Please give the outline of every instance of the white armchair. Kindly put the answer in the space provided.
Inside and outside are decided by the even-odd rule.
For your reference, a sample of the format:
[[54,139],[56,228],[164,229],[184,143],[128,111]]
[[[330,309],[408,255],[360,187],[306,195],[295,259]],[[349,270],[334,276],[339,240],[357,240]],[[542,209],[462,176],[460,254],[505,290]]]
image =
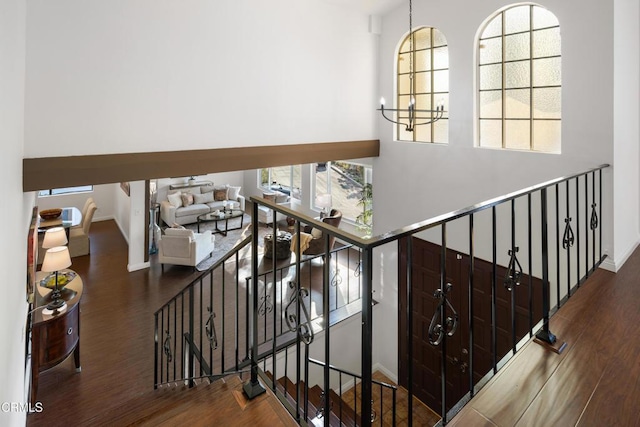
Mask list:
[[182,265],[194,267],[207,257],[211,255],[214,248],[214,236],[209,229],[202,233],[195,233],[191,230],[185,229],[181,229],[167,228],[159,241],[159,246],[158,259],[164,272],[164,264]]

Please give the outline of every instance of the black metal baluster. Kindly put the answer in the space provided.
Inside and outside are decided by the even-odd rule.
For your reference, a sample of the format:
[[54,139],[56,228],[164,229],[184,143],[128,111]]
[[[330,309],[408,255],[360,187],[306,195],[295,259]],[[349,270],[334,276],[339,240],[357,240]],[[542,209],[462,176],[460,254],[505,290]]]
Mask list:
[[528,285],[529,329],[529,334],[530,338],[533,337],[533,278],[532,255],[532,201],[531,192],[527,196],[528,214],[528,218],[527,222],[528,226],[528,274],[529,276],[528,281]]
[[556,277],[557,299],[557,303],[559,308],[562,299],[561,296],[561,285],[560,258],[560,249],[561,245],[560,240],[560,234],[559,211],[559,184],[555,184],[555,196],[556,218]]
[[497,373],[497,347],[496,318],[496,308],[497,296],[496,292],[497,272],[497,225],[496,208],[494,205],[492,208],[492,262],[491,297],[491,318],[492,328],[491,332],[492,358],[492,363],[494,374]]
[[584,174],[585,180],[585,192],[584,196],[585,198],[584,202],[585,214],[585,268],[586,272],[585,275],[585,279],[590,275],[589,262],[589,231],[588,233],[589,227],[589,223],[590,219],[589,215],[588,202],[588,174]]
[[576,228],[577,232],[575,236],[576,246],[576,257],[577,269],[576,278],[578,288],[580,285],[580,231],[581,233],[580,224],[580,216],[579,183],[579,175],[576,179]]
[[[519,276],[517,273],[516,262],[509,266],[512,267],[512,276],[517,278],[513,284],[511,290],[511,321],[512,349],[512,353],[515,354],[516,350],[516,290],[519,283]],[[517,249],[516,245],[515,214],[515,199],[511,199],[511,254],[514,260],[517,260],[516,255]]]
[[251,364],[251,378],[249,382],[245,383],[243,388],[247,396],[251,399],[266,391],[260,384],[258,380],[258,366],[257,362],[258,350],[258,320],[257,316],[258,308],[258,223],[258,203],[254,202],[252,208],[252,285],[252,290],[251,294],[252,304],[252,313],[251,317],[252,328],[251,335],[251,350],[250,354]]
[[373,312],[372,282],[373,264],[373,249],[369,247],[364,249],[363,260],[363,283],[365,287],[362,304],[362,338],[361,336],[362,348],[361,362],[362,370],[362,422],[365,427],[370,426],[370,418],[366,415],[371,413],[371,398],[372,390],[371,386],[372,376],[372,366]]
[[[441,414],[443,425],[446,425],[447,421],[446,402],[446,385],[447,377],[446,373],[447,351],[447,334],[444,334],[442,341],[441,368]],[[447,240],[446,237],[446,223],[441,224],[441,246],[440,287],[444,293],[447,288],[446,263]],[[445,311],[446,307],[444,304],[440,313],[440,323],[444,328],[446,324],[446,315]],[[370,412],[363,412],[363,417]]]
[[[597,224],[596,205],[597,205],[595,197],[595,171],[591,173],[592,194],[591,207],[589,221],[589,229],[591,230],[592,242],[592,247],[591,268],[589,268],[589,264],[587,260],[587,270],[593,272],[595,271],[594,266],[595,266],[596,248],[596,243],[595,224]],[[585,174],[585,179],[588,183],[589,178],[589,174]]]
[[194,377],[194,350],[193,346],[194,342],[194,306],[195,302],[194,299],[193,286],[190,286],[188,291],[189,299],[189,331],[188,358],[188,383],[190,389],[194,386],[193,375]]
[[[199,338],[199,350],[202,354],[203,348],[203,339],[202,326],[204,325],[203,310],[203,281],[201,278],[199,281],[200,290],[199,295],[199,310],[200,316],[198,325],[199,333],[198,332]],[[199,376],[203,376],[203,368],[201,363],[199,363]],[[192,340],[195,340],[193,334],[192,336]],[[194,374],[195,376],[195,371]]]
[[[186,314],[185,305],[185,293],[184,291],[180,293],[181,299],[181,313],[180,317],[181,321],[181,325],[180,336],[184,338],[185,330],[185,312]],[[180,340],[181,345],[180,360],[180,370],[184,375],[185,369],[185,339]],[[175,299],[175,306],[177,310],[177,299]],[[177,330],[176,333],[177,335]]]
[[[177,320],[177,304],[174,304],[174,323],[173,327],[174,335],[174,352],[172,353],[175,353],[176,343],[177,338],[178,340],[178,335],[176,330]],[[175,356],[173,359],[174,381],[175,380],[176,370],[176,366],[177,362]],[[168,318],[167,324],[169,325],[169,320]],[[170,310],[169,308],[169,312],[170,314]],[[181,338],[181,342],[183,341]]]
[[474,215],[472,212],[469,216],[469,272],[468,295],[469,347],[469,386],[470,396],[473,397],[475,393],[473,373],[474,369],[474,288],[475,255],[474,244]]
[[540,192],[541,196],[541,250],[542,272],[543,328],[536,334],[537,338],[552,345],[555,343],[556,339],[555,335],[551,333],[549,326],[550,298],[548,260],[548,250],[547,197],[547,189],[543,188]]
[[[238,371],[239,369],[239,326],[239,304],[240,306],[239,297],[239,289],[240,285],[239,280],[239,273],[240,269],[236,267],[236,274],[234,286],[235,300],[235,314],[234,312],[235,324],[235,335],[234,339],[235,345],[235,351],[234,355],[235,365],[235,370]],[[235,265],[239,267],[239,254],[240,253],[236,252],[235,257]],[[245,316],[245,320],[247,320],[249,316]]]
[[[571,295],[571,270],[570,255],[571,251],[570,249],[573,245],[574,240],[573,235],[570,224],[572,220],[570,216],[569,187],[569,180],[565,181],[566,198],[566,204],[565,231],[563,237],[563,248],[566,249],[567,267],[567,300]],[[558,301],[558,307],[560,307],[560,301]]]
[[323,301],[324,339],[324,356],[325,360],[324,367],[323,390],[325,398],[324,401],[324,423],[325,427],[329,427],[331,409],[330,404],[329,392],[330,386],[330,319],[330,294],[331,284],[330,280],[331,270],[330,261],[331,263],[330,252],[329,233],[323,232],[324,244],[324,251],[325,257],[323,267]]
[[413,255],[412,251],[413,243],[413,235],[407,236],[406,255],[406,296],[407,300],[406,304],[407,332],[407,356],[405,363],[408,363],[407,371],[408,407],[408,412],[407,416],[408,420],[408,426],[412,427],[413,401],[413,307],[412,270]]
[[[301,352],[301,338],[300,334],[296,333],[296,394],[295,399],[296,405],[296,420],[300,421],[300,389],[299,387],[301,376],[300,356]],[[296,279],[296,290],[295,288],[296,295],[300,295],[300,283],[301,263],[300,256],[296,256],[296,266],[295,264],[296,271],[295,275]],[[295,221],[295,233],[297,237],[296,242],[296,254],[301,254],[300,239],[300,221]],[[296,318],[300,320],[300,304],[296,304]],[[306,402],[305,407],[306,409]]]
[[[224,261],[221,266],[222,284],[222,294],[220,299],[221,311],[221,318],[222,341],[220,358],[221,366],[221,372],[226,372],[225,361],[225,351],[226,347],[225,338],[225,331],[226,333],[225,325],[226,313],[225,307],[226,297],[225,299],[226,290],[225,292],[226,286],[226,261]],[[213,365],[211,365],[212,369],[213,371]]]
[[[164,383],[164,347],[163,349],[160,353],[160,383]],[[160,329],[160,333],[162,337],[162,341],[164,346],[164,310],[160,313],[160,320],[161,324]],[[168,371],[167,373],[167,381],[168,379]]]
[[159,341],[158,328],[158,315],[157,311],[154,315],[154,389],[157,389],[158,383],[158,369],[159,353],[158,355],[159,348],[159,344],[158,339]]
[[[210,316],[214,315],[213,294],[214,293],[213,286],[213,276],[214,272],[210,271],[208,274],[209,280],[209,307],[211,307],[211,313],[209,314],[212,323],[211,327],[213,332],[213,320]],[[213,360],[213,349],[210,340],[209,351],[209,359],[210,375],[215,373],[215,370]],[[224,310],[223,312],[222,335],[223,344],[222,345],[223,348],[222,353],[223,357],[222,366],[222,372],[224,372],[224,340],[225,336],[224,321]],[[223,303],[224,308],[224,290],[223,292],[221,300]],[[224,263],[223,265],[222,273],[224,276]]]
[[[250,317],[250,287],[253,287],[253,281],[250,277],[245,279],[245,348],[246,352],[245,356],[245,360],[250,359],[251,347],[251,337],[255,332],[250,333],[250,325],[257,326],[257,322],[249,321]],[[255,334],[257,338],[257,330]],[[252,264],[255,262],[252,259]]]

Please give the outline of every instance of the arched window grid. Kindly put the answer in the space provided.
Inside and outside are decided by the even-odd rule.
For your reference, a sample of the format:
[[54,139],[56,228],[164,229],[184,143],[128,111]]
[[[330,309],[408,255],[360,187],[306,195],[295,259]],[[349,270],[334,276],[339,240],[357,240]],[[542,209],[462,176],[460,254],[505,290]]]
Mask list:
[[[528,27],[517,31],[508,28],[507,14],[522,5],[505,9],[492,18],[485,27],[479,39],[478,48],[478,68],[479,94],[477,103],[478,115],[478,145],[482,147],[551,152],[560,152],[560,103],[561,99],[560,52],[560,27],[554,14],[539,6],[528,4]],[[507,51],[507,46],[511,40],[526,40],[528,51],[526,56],[510,58],[514,54]],[[490,73],[484,71],[494,67],[500,67],[500,88],[486,88],[484,77]],[[501,57],[494,61],[483,61],[483,49],[495,42],[499,40]],[[507,103],[519,97],[528,99],[527,114],[523,114],[522,111],[514,112],[515,108]],[[482,109],[491,97],[495,97],[498,92],[500,96],[500,111],[487,114],[488,108]],[[507,78],[526,70],[528,78],[525,84],[515,85]],[[536,69],[536,64],[541,68],[555,68],[557,72],[556,80],[547,78],[545,83],[544,73]],[[494,140],[487,142],[489,138],[482,133],[488,129],[487,134],[496,134],[498,120],[500,137],[499,144]],[[514,138],[515,129],[527,137]],[[542,17],[536,25],[536,13]],[[545,61],[549,62],[545,67],[541,64]],[[496,23],[499,19],[499,32]]]
[[[449,99],[448,78],[448,46],[444,37],[437,29],[429,27],[421,27],[406,36],[399,48],[397,58],[397,71],[396,102],[397,108],[407,108],[410,98],[410,93],[414,93],[416,104],[416,109],[433,110],[439,102],[443,102],[445,106],[445,112],[444,117],[432,124],[415,126],[413,132],[407,132],[404,125],[396,124],[396,140],[419,142],[435,142],[444,143],[448,142],[448,103]],[[430,120],[433,113],[417,113],[417,122]],[[406,111],[397,115],[397,121],[406,122],[408,118]],[[409,60],[413,65],[413,74],[412,76]],[[411,44],[408,40],[412,37]]]

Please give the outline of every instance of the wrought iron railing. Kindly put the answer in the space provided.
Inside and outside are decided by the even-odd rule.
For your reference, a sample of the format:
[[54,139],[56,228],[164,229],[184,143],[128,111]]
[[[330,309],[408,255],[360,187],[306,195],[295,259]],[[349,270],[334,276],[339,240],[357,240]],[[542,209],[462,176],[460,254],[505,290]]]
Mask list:
[[155,313],[155,350],[154,387],[186,383],[190,387],[200,380],[211,381],[234,372],[240,372],[248,366],[248,351],[247,336],[244,328],[238,328],[247,316],[248,290],[237,285],[244,282],[240,267],[251,260],[241,256],[242,251],[251,244],[251,238],[247,237],[232,250],[199,276],[159,309]]
[[[413,380],[424,377],[425,367],[416,365],[419,340],[425,340],[434,353],[436,364],[425,403],[440,415],[439,424],[446,425],[459,410],[530,338],[557,347],[556,338],[549,328],[549,318],[606,258],[602,250],[602,221],[603,171],[608,164],[587,171],[553,180],[368,239],[359,237],[261,198],[253,198],[253,217],[257,217],[258,206],[263,205],[295,220],[295,233],[300,233],[302,224],[310,224],[322,232],[325,246],[320,305],[315,307],[322,319],[329,319],[331,281],[329,237],[334,237],[360,250],[361,310],[344,329],[326,328],[311,341],[305,328],[296,328],[296,344],[289,346],[284,367],[278,365],[278,356],[283,348],[274,341],[269,355],[260,347],[258,316],[261,294],[257,281],[253,281],[249,290],[251,380],[244,387],[250,398],[262,391],[258,381],[259,362],[269,356],[273,378],[278,378],[278,371],[293,369],[299,380],[302,367],[311,354],[326,365],[319,383],[322,390],[331,390],[330,365],[343,366],[360,376],[361,401],[356,411],[362,426],[371,425],[372,404],[374,335],[380,348],[397,346],[399,356],[398,379],[408,390],[407,413],[402,415],[411,426],[414,421],[414,397],[423,397]],[[399,295],[390,294],[384,269],[391,269],[388,258],[401,258],[398,270]],[[394,304],[386,305],[374,324],[373,292],[381,288]],[[399,321],[398,336],[385,324],[390,315]],[[299,299],[290,307],[298,320],[304,311]],[[257,225],[254,221],[254,260],[257,248]],[[252,277],[259,277],[257,263],[252,264]],[[290,406],[293,416],[301,420],[298,408]],[[415,325],[429,324],[425,331],[415,330]],[[295,295],[302,295],[299,281],[295,286]],[[460,389],[452,391],[451,382],[458,382]],[[301,266],[298,261],[294,267],[298,278]],[[329,403],[325,402],[324,413],[330,412]],[[389,312],[398,298],[398,308]],[[323,425],[331,424],[327,416]]]
[[[201,380],[211,381],[234,372],[242,372],[249,364],[248,359],[250,327],[248,312],[251,301],[248,297],[252,279],[247,273],[250,260],[251,237],[247,237],[207,270],[202,273],[155,313],[155,386],[185,383],[190,386]],[[316,271],[324,268],[311,266],[321,260],[322,255],[304,256],[298,277],[291,274],[292,264],[276,261],[275,270],[262,271],[257,275],[259,305],[257,311],[260,354],[269,354],[271,349],[281,347],[296,339],[296,330],[303,328],[311,341],[314,334],[324,328],[319,315],[311,310],[312,303],[318,302],[318,293],[314,286]],[[330,253],[332,299],[330,309],[331,325],[338,322],[359,310],[360,290],[359,272],[357,268],[360,254],[349,245],[334,248]],[[297,300],[306,300],[307,304],[301,304],[302,310],[298,318]],[[269,269],[268,258],[264,258],[264,268]],[[301,318],[305,319],[303,323],[297,321]]]
[[[275,381],[267,383],[276,390],[275,379],[292,376],[291,382],[317,385],[325,393],[335,389],[335,372],[353,372],[358,382],[359,398],[352,408],[360,426],[372,425],[374,380],[374,336],[378,352],[398,350],[398,366],[385,366],[407,390],[406,413],[397,414],[409,424],[418,423],[413,398],[418,397],[441,417],[433,423],[445,425],[528,340],[535,339],[559,350],[556,338],[549,328],[549,319],[604,260],[602,228],[603,171],[608,164],[587,171],[556,179],[371,238],[362,238],[261,198],[252,198],[253,218],[257,218],[258,206],[265,206],[296,221],[293,232],[299,235],[305,223],[323,232],[324,252],[316,258],[298,257],[294,263],[280,266],[274,256],[269,273],[262,273],[258,255],[258,222],[252,221],[252,237],[204,273],[156,313],[155,385],[196,381],[250,368],[251,376],[243,390],[251,398],[264,391],[257,376],[267,370]],[[347,258],[349,275],[358,278],[346,287],[357,289],[353,301],[349,290],[339,303],[334,265],[344,265]],[[310,418],[299,410],[309,406],[296,390],[295,405],[283,398],[283,403],[300,423]],[[322,375],[309,380],[311,358],[323,364]],[[351,319],[331,328],[339,309],[347,312]],[[305,280],[306,263],[316,262],[316,275]],[[251,265],[250,277],[240,277],[238,265]],[[323,414],[335,414],[336,408],[325,398]],[[334,237],[346,247],[341,252],[329,246]],[[430,359],[436,366],[417,365],[420,359]],[[373,294],[377,291],[381,302],[375,310]],[[323,424],[329,426],[332,416],[325,416]],[[389,271],[398,278],[389,280]]]

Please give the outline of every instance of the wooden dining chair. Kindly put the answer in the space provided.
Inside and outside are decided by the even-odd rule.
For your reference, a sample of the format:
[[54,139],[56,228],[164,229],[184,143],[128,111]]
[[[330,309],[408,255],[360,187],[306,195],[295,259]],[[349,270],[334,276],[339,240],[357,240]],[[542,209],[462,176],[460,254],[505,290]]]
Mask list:
[[89,232],[94,214],[97,209],[96,203],[91,202],[88,207],[86,214],[83,215],[81,227],[71,228],[69,234],[69,248],[70,256],[75,257],[90,254],[90,245]]

